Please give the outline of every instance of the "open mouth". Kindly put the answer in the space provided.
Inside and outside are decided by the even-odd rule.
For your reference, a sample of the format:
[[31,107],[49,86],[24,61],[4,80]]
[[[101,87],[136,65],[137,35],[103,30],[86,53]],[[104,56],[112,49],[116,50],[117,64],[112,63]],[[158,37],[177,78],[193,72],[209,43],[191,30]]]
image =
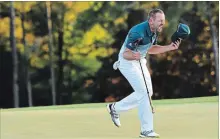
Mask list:
[[160,30],[162,30],[163,26],[164,25],[161,25],[157,28]]
[[160,26],[159,25],[158,30],[162,30],[162,26]]

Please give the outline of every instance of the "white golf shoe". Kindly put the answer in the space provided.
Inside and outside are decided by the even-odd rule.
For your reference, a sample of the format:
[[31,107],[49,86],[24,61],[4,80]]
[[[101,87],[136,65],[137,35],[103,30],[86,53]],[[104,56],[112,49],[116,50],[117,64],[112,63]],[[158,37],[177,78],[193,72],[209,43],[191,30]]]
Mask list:
[[145,131],[141,132],[139,137],[142,138],[159,138],[160,137],[159,134],[155,133],[152,129],[151,131]]
[[117,114],[113,107],[115,105],[113,104],[107,104],[107,109],[109,113],[111,116],[111,118],[114,124],[118,127],[120,127],[121,126],[119,116],[119,114]]

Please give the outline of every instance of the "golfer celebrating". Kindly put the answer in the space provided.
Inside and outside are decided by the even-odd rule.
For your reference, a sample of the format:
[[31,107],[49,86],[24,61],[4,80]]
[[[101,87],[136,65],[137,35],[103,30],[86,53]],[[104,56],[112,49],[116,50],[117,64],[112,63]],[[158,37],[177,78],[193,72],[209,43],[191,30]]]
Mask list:
[[107,109],[111,116],[112,120],[117,127],[120,127],[121,125],[119,118],[119,113],[138,107],[138,113],[141,125],[141,130],[140,137],[159,137],[159,134],[154,132],[153,121],[153,107],[151,103],[151,97],[153,94],[151,79],[149,72],[146,66],[146,53],[151,54],[158,54],[177,49],[181,43],[181,39],[175,38],[177,39],[170,44],[165,46],[161,46],[156,44],[157,40],[157,33],[162,31],[162,29],[165,23],[165,16],[163,11],[159,9],[155,9],[149,12],[148,20],[135,26],[131,28],[121,48],[118,59],[119,60],[114,63],[113,67],[116,71],[117,67],[123,75],[128,81],[133,88],[134,92],[120,101],[115,103],[109,104],[107,105]]

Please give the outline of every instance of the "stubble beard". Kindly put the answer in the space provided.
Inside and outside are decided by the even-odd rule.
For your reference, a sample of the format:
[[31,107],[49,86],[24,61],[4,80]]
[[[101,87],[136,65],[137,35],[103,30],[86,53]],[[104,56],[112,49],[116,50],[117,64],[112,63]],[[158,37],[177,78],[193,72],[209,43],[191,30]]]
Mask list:
[[154,23],[154,32],[156,35],[157,31],[158,33],[159,25],[155,25]]

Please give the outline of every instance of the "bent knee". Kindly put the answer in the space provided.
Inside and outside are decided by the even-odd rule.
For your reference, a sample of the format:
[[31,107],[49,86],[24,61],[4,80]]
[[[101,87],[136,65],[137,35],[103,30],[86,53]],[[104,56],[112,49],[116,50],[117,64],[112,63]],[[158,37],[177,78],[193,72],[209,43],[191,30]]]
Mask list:
[[135,92],[137,100],[139,101],[148,95],[147,92],[148,91],[143,91],[141,92]]

